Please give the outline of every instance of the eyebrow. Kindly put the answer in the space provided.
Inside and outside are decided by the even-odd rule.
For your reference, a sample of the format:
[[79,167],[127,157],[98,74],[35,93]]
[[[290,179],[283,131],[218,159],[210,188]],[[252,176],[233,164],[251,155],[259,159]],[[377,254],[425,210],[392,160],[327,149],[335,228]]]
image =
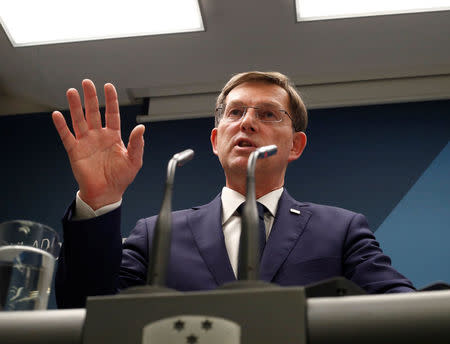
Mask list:
[[[259,103],[253,106],[258,107],[263,106],[267,106],[278,107],[276,108],[281,109],[283,108],[279,103],[273,102],[262,102],[264,103]],[[232,101],[228,103],[224,103],[227,105],[234,105],[243,106],[247,106],[244,102],[240,101]]]

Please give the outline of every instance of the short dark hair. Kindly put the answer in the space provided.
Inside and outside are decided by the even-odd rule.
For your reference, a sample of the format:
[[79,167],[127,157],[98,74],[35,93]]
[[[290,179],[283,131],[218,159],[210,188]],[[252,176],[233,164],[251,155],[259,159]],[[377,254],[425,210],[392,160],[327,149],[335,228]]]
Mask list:
[[232,89],[243,83],[253,81],[258,81],[265,82],[277,85],[284,89],[288,93],[290,101],[290,109],[289,113],[292,117],[293,121],[293,129],[297,132],[306,130],[308,120],[307,109],[299,93],[290,81],[288,77],[278,72],[271,72],[249,71],[251,72],[240,73],[235,75],[226,83],[218,97],[216,102],[215,121],[215,126],[217,127],[220,121],[219,112],[217,109],[224,104],[225,99]]

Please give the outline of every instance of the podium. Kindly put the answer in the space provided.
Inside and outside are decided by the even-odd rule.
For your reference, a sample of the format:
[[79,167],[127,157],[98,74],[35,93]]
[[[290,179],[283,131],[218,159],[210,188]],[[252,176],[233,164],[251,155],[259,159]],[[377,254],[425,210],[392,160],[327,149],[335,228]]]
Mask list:
[[277,343],[306,343],[305,312],[305,293],[304,288],[293,288],[269,287],[244,290],[220,290],[204,292],[176,293],[161,293],[146,295],[118,295],[110,297],[93,297],[88,299],[86,319],[83,340],[84,344],[105,343],[142,343],[143,328],[150,323],[161,319],[184,315],[198,315],[208,319],[208,317],[217,317],[230,320],[239,325],[241,329],[241,343],[258,343],[262,344]]
[[[319,344],[360,343],[369,344],[373,343],[450,344],[450,290],[444,290],[397,294],[371,295],[355,295],[339,297],[321,297],[305,298],[300,308],[302,287],[287,287],[273,290],[273,299],[279,296],[289,302],[288,308],[296,316],[287,323],[280,321],[285,318],[279,303],[269,313],[270,328],[264,328],[261,323],[252,320],[244,319],[248,323],[247,328],[257,327],[262,344],[269,342],[269,336],[273,343],[304,343]],[[207,300],[207,295],[215,295],[223,301],[227,301],[225,294],[230,296],[241,292],[231,291],[196,292],[177,295],[139,296],[125,295],[116,297],[89,297],[87,309],[11,312],[0,312],[0,343],[29,344],[57,344],[75,344],[88,343],[95,339],[99,343],[107,342],[111,337],[114,344],[120,338],[112,338],[113,333],[122,332],[122,343],[131,343],[132,330],[152,320],[141,321],[141,315],[153,310],[142,310],[148,307],[165,306],[154,310],[153,319],[162,318],[180,309],[174,300],[179,300],[186,306],[192,301]],[[272,332],[274,321],[280,326],[279,331],[291,331],[290,326],[296,325],[293,333],[282,333],[277,339]],[[202,308],[188,309],[190,314],[200,313],[209,307],[203,304]],[[233,301],[233,305],[223,305],[224,309],[240,309],[241,305]],[[269,289],[255,292],[255,300],[265,294],[270,294]],[[133,305],[135,307],[128,313],[122,313],[125,307]],[[246,343],[245,329],[243,325],[241,343]],[[242,311],[246,318],[254,313]],[[181,301],[184,294],[189,301]],[[125,327],[125,321],[129,321],[129,327]],[[245,297],[242,293],[240,297],[241,302]],[[284,338],[294,338],[293,342]],[[247,305],[254,301],[247,300]]]
[[307,296],[333,296],[366,294],[363,290],[353,283],[342,277],[338,277],[305,287],[283,287],[263,282],[236,282],[212,291],[179,293],[180,292],[160,292],[148,294],[131,294],[127,293],[110,296],[89,297],[87,303],[87,314],[84,332],[83,343],[92,344],[101,342],[116,343],[142,343],[143,328],[156,321],[179,316],[193,315],[208,318],[220,318],[236,323],[240,328],[242,344],[256,343],[263,344],[288,343],[307,344],[306,303]]

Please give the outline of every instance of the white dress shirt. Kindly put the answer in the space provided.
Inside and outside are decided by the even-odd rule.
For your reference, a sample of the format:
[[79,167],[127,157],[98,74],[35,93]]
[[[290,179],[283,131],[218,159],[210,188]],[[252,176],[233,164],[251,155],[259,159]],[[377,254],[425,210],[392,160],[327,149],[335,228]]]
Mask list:
[[[222,226],[224,234],[226,247],[235,276],[237,276],[238,262],[239,245],[241,230],[241,218],[237,212],[238,207],[245,201],[245,196],[227,187],[223,187],[221,196],[222,206]],[[264,219],[266,230],[266,239],[268,238],[273,224],[279,201],[284,188],[279,188],[257,199],[257,201],[263,204],[268,209],[265,213]]]
[[102,207],[94,211],[90,206],[81,199],[79,195],[79,190],[76,195],[75,204],[75,211],[72,217],[72,220],[84,220],[100,216],[116,209],[121,205],[122,199],[116,202]]

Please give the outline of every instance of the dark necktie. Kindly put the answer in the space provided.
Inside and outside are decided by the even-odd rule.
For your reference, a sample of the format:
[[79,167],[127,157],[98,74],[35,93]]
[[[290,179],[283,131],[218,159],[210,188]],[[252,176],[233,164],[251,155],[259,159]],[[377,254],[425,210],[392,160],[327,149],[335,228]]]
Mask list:
[[[262,203],[258,202],[256,202],[258,214],[259,222],[259,229],[260,249],[260,257],[261,257],[265,247],[266,241],[266,231],[264,219],[264,214],[266,210],[266,208]],[[245,204],[245,202],[238,207],[237,212],[241,215]]]

